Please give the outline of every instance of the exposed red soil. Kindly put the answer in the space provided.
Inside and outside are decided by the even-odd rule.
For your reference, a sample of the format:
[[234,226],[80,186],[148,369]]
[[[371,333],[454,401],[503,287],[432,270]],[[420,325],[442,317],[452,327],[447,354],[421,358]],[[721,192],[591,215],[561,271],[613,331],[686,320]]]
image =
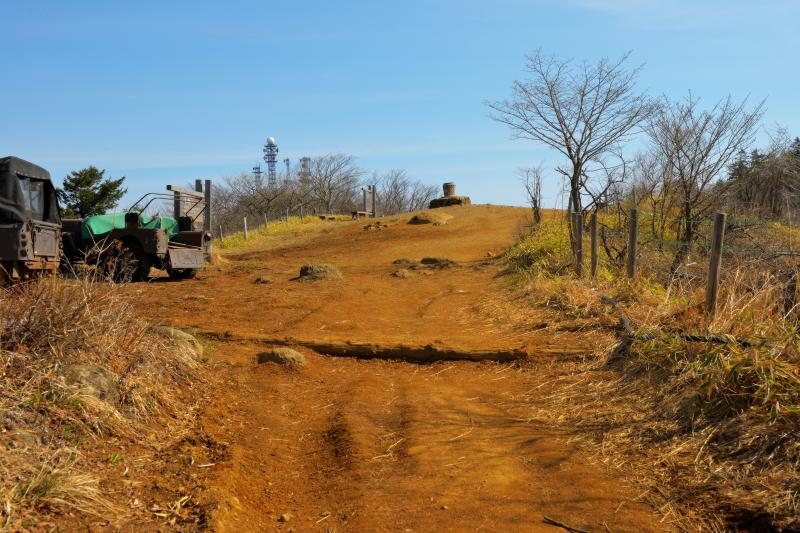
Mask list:
[[[192,281],[136,284],[151,317],[168,317],[172,325],[207,333],[211,350],[213,402],[203,411],[201,431],[228,447],[226,459],[209,468],[206,498],[217,503],[210,524],[217,531],[559,531],[543,522],[545,516],[589,531],[663,531],[668,529],[618,473],[594,462],[572,442],[570,433],[531,419],[531,410],[548,379],[548,368],[558,356],[589,352],[591,343],[577,334],[555,336],[536,331],[543,317],[516,304],[495,257],[515,241],[527,210],[490,205],[444,208],[454,219],[443,226],[406,224],[410,215],[390,218],[381,230],[364,230],[364,222],[327,222],[291,240],[271,240],[259,248],[223,253],[222,259]],[[289,338],[318,343],[348,341],[382,345],[429,345],[450,351],[527,350],[529,363],[446,361],[429,364],[327,356],[299,346],[308,363],[299,372],[273,364],[257,365],[256,356],[268,340]],[[393,278],[397,258],[445,257],[456,262],[452,268],[411,270],[410,278]],[[344,280],[302,281],[294,279],[304,263],[329,263],[341,270]],[[256,276],[270,277],[273,283],[255,284]]]

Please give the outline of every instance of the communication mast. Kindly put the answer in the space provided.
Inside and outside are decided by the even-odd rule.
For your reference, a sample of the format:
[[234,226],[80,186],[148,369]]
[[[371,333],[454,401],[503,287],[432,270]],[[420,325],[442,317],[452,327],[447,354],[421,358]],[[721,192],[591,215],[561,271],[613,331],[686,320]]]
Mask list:
[[277,172],[276,174],[277,157],[279,150],[275,140],[273,137],[269,136],[263,149],[264,159],[267,165],[268,177],[268,185],[271,189],[277,187]]
[[260,187],[261,183],[263,171],[261,169],[261,168],[260,164],[258,164],[252,168],[252,172],[255,176],[256,178],[256,182]]
[[310,175],[310,157],[301,157],[300,160],[300,179],[301,183],[305,184],[309,181]]

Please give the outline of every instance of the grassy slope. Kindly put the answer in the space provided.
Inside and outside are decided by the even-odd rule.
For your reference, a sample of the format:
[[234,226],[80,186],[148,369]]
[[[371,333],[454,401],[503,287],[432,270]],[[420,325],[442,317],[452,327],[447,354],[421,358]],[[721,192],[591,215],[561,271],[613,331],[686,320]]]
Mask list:
[[[549,308],[559,320],[570,319],[580,328],[597,330],[597,358],[576,363],[564,372],[560,392],[553,393],[551,406],[566,424],[584,427],[606,461],[623,464],[651,491],[663,492],[684,511],[674,513],[688,529],[700,522],[715,529],[731,523],[758,528],[800,528],[799,493],[800,444],[795,437],[800,427],[800,345],[793,313],[784,313],[785,286],[772,273],[759,269],[759,264],[727,259],[728,277],[723,285],[720,308],[713,320],[702,314],[703,287],[689,283],[661,283],[654,272],[633,282],[624,279],[617,265],[603,264],[596,280],[575,279],[570,266],[566,223],[550,217],[505,254],[510,268],[517,273],[518,286],[532,304]],[[622,310],[642,336],[626,341],[610,336],[616,327],[617,313],[598,299],[603,294],[620,300]],[[753,344],[693,342],[680,338],[681,333],[714,334],[749,340]],[[663,260],[653,248],[645,249],[639,261],[648,266]],[[767,226],[768,231],[785,233],[784,229]],[[669,516],[673,510],[669,507],[662,509]]]
[[[195,525],[202,510],[185,503],[172,509],[164,502],[173,496],[168,489],[147,483],[155,471],[171,460],[168,452],[183,440],[193,423],[204,372],[196,344],[153,327],[139,317],[134,303],[119,286],[51,277],[0,293],[0,504],[0,531],[67,529],[105,530],[110,527],[131,527],[141,530],[154,529],[153,520]],[[114,379],[100,394],[85,382],[71,384],[67,378],[77,365],[98,365]],[[155,509],[166,509],[162,517]]]

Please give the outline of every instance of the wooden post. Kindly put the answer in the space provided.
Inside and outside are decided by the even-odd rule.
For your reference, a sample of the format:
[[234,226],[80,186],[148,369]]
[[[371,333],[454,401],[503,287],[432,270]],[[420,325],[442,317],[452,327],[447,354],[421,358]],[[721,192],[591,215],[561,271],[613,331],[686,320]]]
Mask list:
[[597,214],[596,212],[591,215],[590,223],[591,243],[591,277],[595,278],[597,273],[598,263],[598,231]]
[[575,261],[576,259],[575,269],[576,277],[581,278],[583,274],[583,217],[582,213],[578,212],[573,214],[575,230],[575,240],[576,248]]
[[218,225],[219,234],[219,238],[222,239],[223,239],[224,235],[223,232],[223,228],[221,224]]
[[638,225],[638,209],[631,209],[629,223],[630,222],[627,263],[627,277],[631,279],[635,278],[637,274],[637,253]]
[[289,219],[289,214],[290,210],[287,206],[286,213],[286,215],[285,220],[288,225]]
[[177,222],[182,215],[181,200],[181,195],[179,191],[173,191],[173,216]]
[[211,207],[211,188],[212,184],[211,180],[207,179],[204,182],[205,185],[203,190],[204,194],[205,209],[203,218],[204,222],[204,230],[210,232],[212,227]]
[[269,224],[267,214],[265,213],[263,214],[265,229],[267,229],[269,228]]
[[710,253],[705,305],[707,314],[711,317],[715,314],[718,292],[721,267],[722,248],[724,236],[726,215],[722,213],[716,213],[714,219],[714,221]]
[[244,238],[246,240],[248,240],[248,234],[247,219],[245,216],[243,219],[243,224],[244,224],[243,228]]

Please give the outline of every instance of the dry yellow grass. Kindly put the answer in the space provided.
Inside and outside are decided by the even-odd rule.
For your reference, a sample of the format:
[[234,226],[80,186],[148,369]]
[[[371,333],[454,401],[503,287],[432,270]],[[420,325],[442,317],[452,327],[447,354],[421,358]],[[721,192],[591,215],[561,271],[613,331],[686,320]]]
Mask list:
[[[711,318],[704,314],[702,280],[677,276],[667,283],[653,273],[631,283],[610,265],[605,266],[597,280],[576,279],[572,273],[564,226],[550,218],[505,255],[525,305],[539,305],[553,313],[553,322],[569,321],[594,342],[594,356],[562,363],[547,402],[532,406],[533,416],[580,429],[599,459],[623,469],[644,487],[643,498],[654,494],[667,503],[662,509],[666,520],[690,531],[702,528],[721,531],[730,525],[757,528],[800,528],[800,445],[795,437],[800,429],[800,343],[796,311],[785,304],[793,289],[779,271],[749,256],[726,255],[726,269],[717,313]],[[637,332],[634,339],[625,339],[617,326],[618,314],[598,298],[603,294],[615,298]],[[644,249],[641,262],[654,265],[657,249]],[[700,337],[714,335],[717,342],[697,342]],[[685,334],[699,335],[692,341]]]
[[[137,449],[139,453],[165,448],[185,434],[194,420],[195,384],[203,378],[197,352],[188,344],[157,333],[140,317],[134,304],[117,285],[52,277],[13,287],[0,294],[0,499],[0,530],[37,530],[91,524],[95,527],[122,527],[132,516],[125,494],[108,490],[108,469],[99,463],[123,461],[118,451],[107,457],[98,455],[107,450]],[[76,368],[90,368],[114,377],[110,390],[102,393],[89,382],[68,383],[64,376]]]

